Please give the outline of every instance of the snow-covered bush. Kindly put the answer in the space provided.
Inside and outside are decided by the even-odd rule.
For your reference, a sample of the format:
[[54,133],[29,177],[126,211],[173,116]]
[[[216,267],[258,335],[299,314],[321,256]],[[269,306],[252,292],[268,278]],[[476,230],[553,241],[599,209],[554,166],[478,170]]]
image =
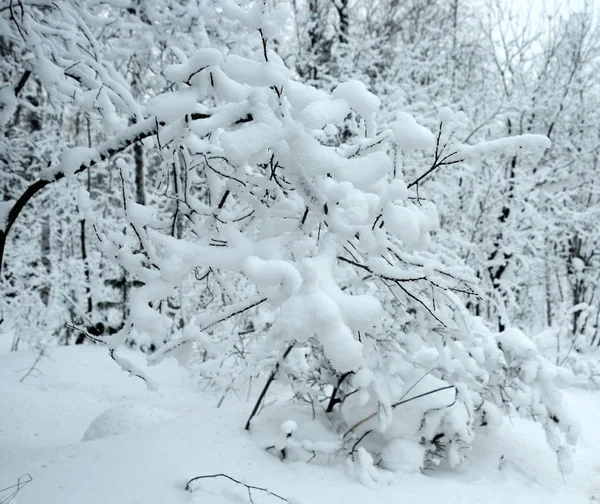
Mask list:
[[[266,359],[271,363],[273,353],[288,356],[295,345],[307,348],[295,364],[278,359],[279,375],[293,382],[296,394],[316,404],[327,399],[334,424],[348,439],[374,429],[393,446],[416,442],[429,463],[461,464],[479,428],[501,423],[500,408],[514,409],[538,419],[546,430],[549,442],[562,462],[577,434],[561,408],[556,369],[540,357],[526,335],[512,328],[497,336],[468,314],[459,296],[470,291],[476,282],[469,270],[427,249],[438,220],[435,205],[415,192],[422,178],[437,169],[498,150],[538,149],[548,147],[545,138],[529,135],[462,147],[452,139],[454,116],[449,109],[441,110],[436,134],[418,125],[410,115],[400,112],[394,128],[379,131],[375,120],[381,102],[358,81],[340,83],[331,94],[297,82],[268,44],[278,25],[258,3],[249,12],[227,3],[225,13],[256,32],[258,48],[247,56],[205,48],[165,69],[165,74],[173,83],[172,91],[159,96],[146,108],[146,124],[159,126],[154,133],[166,173],[174,170],[179,224],[159,220],[150,209],[125,196],[126,233],[99,231],[101,248],[145,284],[132,295],[131,318],[121,333],[105,341],[115,349],[134,331],[149,337],[159,349],[150,359],[152,363],[177,352],[177,359],[190,360],[185,351],[201,356],[201,368],[214,367],[237,341],[226,338],[217,325],[256,308],[266,328],[249,343],[250,374]],[[182,327],[174,329],[161,304],[191,278],[212,278],[220,292],[221,306],[184,314]],[[428,151],[434,161],[415,182],[404,181],[396,160],[400,151],[414,149]],[[330,145],[339,125],[352,111],[357,115],[360,134],[341,145]],[[59,165],[57,171],[73,171],[99,157],[93,150],[71,165]],[[200,282],[184,290],[186,297],[204,288]],[[125,173],[129,168],[123,160],[116,165]],[[274,12],[275,19],[284,15],[281,5]],[[384,449],[388,460],[393,448]]]
[[578,330],[573,331],[574,312],[577,312],[579,320],[583,321],[582,326],[586,326],[586,322],[593,321],[598,311],[597,307],[582,303],[569,309],[563,309],[556,318],[561,324],[542,331],[535,335],[533,339],[541,354],[551,361],[573,373],[575,382],[582,386],[600,386],[600,362],[598,358],[598,348],[594,343],[590,344],[590,331]]
[[[464,117],[442,107],[434,133],[418,124],[412,116],[399,110],[393,127],[379,130],[376,120],[381,101],[356,79],[338,84],[331,93],[300,83],[273,50],[270,41],[285,23],[286,9],[281,3],[270,13],[262,2],[246,10],[231,2],[224,2],[222,14],[255,34],[255,44],[226,48],[202,47],[189,54],[174,49],[179,62],[164,68],[169,87],[142,107],[135,104],[136,122],[125,128],[122,121],[110,120],[117,132],[95,148],[71,148],[42,174],[47,183],[71,177],[113,156],[121,184],[124,228],[103,225],[86,188],[78,190],[78,206],[96,233],[101,251],[141,283],[130,295],[130,314],[121,332],[102,339],[119,365],[153,385],[148,374],[117,354],[129,337],[142,338],[158,349],[149,358],[150,365],[170,356],[224,386],[235,387],[262,369],[269,368],[269,385],[278,378],[291,383],[295,396],[311,403],[316,413],[328,415],[333,430],[340,434],[339,450],[308,443],[292,446],[310,451],[358,453],[359,463],[368,469],[379,449],[385,466],[393,471],[405,467],[397,458],[409,458],[411,471],[446,461],[453,467],[463,462],[479,428],[498,426],[502,410],[517,411],[540,422],[564,472],[569,469],[570,446],[576,441],[576,430],[562,409],[559,388],[563,376],[541,357],[526,335],[513,328],[496,335],[464,308],[462,296],[474,295],[477,279],[442,246],[430,248],[439,220],[434,202],[419,192],[419,185],[431,172],[495,152],[537,151],[548,147],[546,137],[527,135],[462,146],[452,134]],[[162,204],[142,204],[134,198],[127,182],[134,178],[135,165],[121,151],[141,140],[160,154],[164,194],[174,212],[167,216]],[[402,152],[420,150],[432,160],[414,180],[404,180]],[[357,134],[337,143],[338,130],[351,115]],[[371,455],[363,447],[367,431],[372,431]],[[262,393],[247,428],[264,397]]]

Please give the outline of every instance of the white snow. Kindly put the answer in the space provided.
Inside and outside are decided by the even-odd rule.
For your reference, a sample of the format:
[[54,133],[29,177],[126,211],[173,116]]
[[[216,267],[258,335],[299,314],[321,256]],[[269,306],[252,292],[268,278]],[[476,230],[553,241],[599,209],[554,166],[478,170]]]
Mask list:
[[[249,436],[242,426],[254,402],[227,400],[220,410],[215,408],[219,398],[206,391],[200,393],[184,380],[176,365],[153,368],[164,384],[158,392],[148,393],[141,380],[128,377],[107,356],[104,348],[90,346],[47,349],[48,355],[39,365],[40,372],[18,382],[37,355],[28,351],[0,355],[0,489],[13,485],[22,474],[29,473],[33,480],[18,493],[18,504],[37,504],[41,502],[105,504],[210,502],[214,504],[231,504],[231,495],[236,495],[236,502],[248,502],[246,490],[230,482],[204,480],[191,495],[184,490],[186,481],[194,476],[223,473],[247,483],[268,489],[290,499],[314,504],[379,502],[396,503],[399,495],[411,502],[452,502],[588,504],[600,498],[600,467],[597,456],[600,438],[596,424],[600,409],[594,390],[571,390],[567,397],[568,406],[583,421],[582,442],[574,456],[574,473],[564,478],[557,472],[554,455],[544,444],[540,427],[517,417],[506,421],[498,432],[483,437],[474,445],[470,464],[451,474],[445,472],[405,473],[406,465],[415,470],[419,450],[413,442],[401,441],[382,446],[382,464],[400,463],[398,475],[373,466],[373,457],[360,446],[354,464],[350,461],[347,476],[341,466],[322,466],[316,460],[328,461],[325,454],[309,463],[284,463],[264,449],[279,435],[279,427],[288,421],[298,424],[292,438],[314,441],[303,443],[306,449],[336,450],[335,439],[325,436],[326,429],[311,422],[310,407],[265,407]],[[103,412],[131,404],[146,405],[178,416],[162,423],[137,429],[83,443],[79,442],[89,424]],[[269,502],[265,496],[255,494],[255,502]],[[351,481],[354,474],[364,485]],[[313,456],[306,451],[305,461]]]
[[0,88],[0,127],[5,126],[10,120],[17,109],[18,101],[14,91],[10,86],[4,86]]
[[337,98],[341,98],[347,101],[350,106],[366,119],[377,111],[381,105],[380,99],[368,90],[364,84],[360,81],[354,80],[350,80],[337,86],[333,91],[332,95]]
[[362,344],[356,340],[348,327],[344,324],[337,304],[321,290],[315,290],[311,292],[301,292],[292,296],[282,304],[278,319],[278,328],[282,335],[292,340],[305,341],[310,337],[316,334],[323,346],[326,354],[334,367],[341,372],[352,370],[358,367],[362,359]]
[[[381,431],[385,439],[389,441],[396,438],[403,437],[409,438],[417,433],[426,412],[438,409],[443,410],[454,403],[455,393],[453,389],[447,389],[434,393],[429,392],[448,386],[441,380],[429,375],[419,380],[415,379],[407,383],[405,389],[392,397],[391,403],[405,401],[393,409],[392,417],[383,430],[377,424],[377,420],[373,414],[378,412],[379,406],[379,399],[375,393],[371,393],[368,401],[364,404],[361,397],[357,394],[348,397],[342,406],[342,414],[348,426],[352,427],[360,423],[354,431],[358,437],[368,430],[373,429]],[[431,393],[416,400],[411,399],[423,394]],[[368,421],[360,422],[372,416]],[[452,413],[452,407],[448,411]]]
[[86,430],[81,441],[89,441],[136,431],[142,429],[153,427],[161,424],[175,417],[176,414],[158,409],[149,405],[132,403],[116,406],[102,413],[94,419]]
[[0,230],[4,230],[8,222],[8,218],[9,214],[15,203],[14,199],[0,202]]
[[280,126],[262,123],[253,123],[237,130],[222,133],[219,138],[221,146],[230,161],[234,164],[242,164],[251,157],[260,152],[271,144],[284,136],[284,132]]
[[504,153],[510,155],[515,155],[520,151],[525,149],[529,152],[542,151],[551,147],[551,142],[546,136],[535,134],[520,135],[482,142],[475,145],[463,145],[458,148],[456,156],[451,159],[478,159],[493,154]]
[[88,166],[93,161],[99,161],[100,158],[98,149],[83,147],[74,147],[65,150],[61,157],[61,161],[55,166],[49,167],[41,171],[40,175],[42,179],[51,180],[57,175],[62,173],[67,177],[72,177],[81,166]]
[[292,420],[288,420],[288,421],[283,422],[280,429],[283,434],[287,435],[291,435],[298,430],[298,426],[296,422]]
[[394,472],[401,471],[407,473],[414,473],[418,472],[424,467],[425,457],[425,449],[423,445],[413,440],[405,438],[395,438],[388,442],[382,452],[382,464],[384,468]]
[[223,66],[224,72],[232,79],[240,83],[258,87],[263,86],[281,86],[288,75],[288,71],[285,67],[273,62],[263,62],[255,61],[235,55],[230,55],[227,59]]
[[317,129],[323,128],[328,124],[338,124],[342,122],[345,117],[349,114],[350,110],[347,101],[340,99],[325,99],[310,103],[302,112],[302,118],[307,126]]
[[325,92],[314,87],[306,85],[297,81],[291,80],[286,83],[286,97],[294,108],[301,110],[307,107],[312,102],[330,99],[329,95]]
[[244,261],[243,270],[247,277],[254,282],[257,286],[259,293],[273,301],[277,301],[281,302],[288,298],[298,288],[302,281],[300,274],[296,268],[287,262],[278,260],[264,260],[255,256],[250,256]]
[[388,193],[387,194],[388,199],[392,202],[404,202],[408,198],[409,194],[406,183],[402,180],[397,179],[392,181],[389,185],[387,189]]
[[194,90],[189,89],[171,92],[161,94],[153,98],[149,103],[146,109],[146,114],[151,117],[155,117],[160,121],[171,122],[195,111],[196,107],[196,98]]
[[415,150],[424,150],[432,148],[434,144],[434,136],[431,131],[417,123],[413,116],[405,112],[398,112],[396,121],[392,126],[395,141],[401,150],[408,152]]
[[391,234],[401,239],[404,244],[410,247],[414,247],[418,242],[421,231],[418,217],[411,206],[400,206],[392,204],[385,205],[383,216],[386,227]]
[[521,331],[515,328],[509,328],[499,334],[498,339],[504,351],[515,356],[521,356],[524,358],[534,355],[536,351],[536,347],[533,341]]

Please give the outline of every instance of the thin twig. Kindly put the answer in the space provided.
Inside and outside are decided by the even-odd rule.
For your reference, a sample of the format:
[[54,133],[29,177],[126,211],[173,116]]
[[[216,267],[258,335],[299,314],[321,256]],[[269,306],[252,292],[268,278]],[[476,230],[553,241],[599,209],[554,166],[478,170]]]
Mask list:
[[[454,385],[449,385],[447,386],[438,388],[412,397],[404,400],[401,400],[397,402],[392,404],[391,407],[393,409],[401,405],[420,398],[448,389],[453,388],[457,390]],[[378,415],[376,412],[359,421],[352,426],[347,431],[344,435],[345,437],[352,432],[358,427]]]
[[65,327],[72,329],[81,333],[86,337],[92,341],[96,343],[99,343],[104,345],[108,344],[106,342],[100,338],[93,336],[90,334],[85,330],[79,327],[75,326],[71,324],[65,323]]
[[0,504],[9,504],[25,486],[33,480],[32,476],[28,472],[19,477],[16,484],[0,489],[0,493],[10,490],[14,490],[5,499],[0,500]]
[[263,298],[248,305],[243,307],[236,311],[232,313],[227,313],[222,317],[210,323],[202,328],[201,331],[205,331],[217,324],[235,316],[251,309],[267,301],[267,298]]
[[350,455],[352,458],[353,461],[354,459],[354,454],[359,443],[365,438],[373,431],[371,430],[367,430],[354,444],[350,453]]
[[392,409],[396,408],[396,407],[411,401],[414,400],[445,390],[447,390],[453,388],[454,388],[456,393],[458,391],[454,385],[449,385],[447,386],[441,387],[431,391],[426,392],[410,398],[409,399],[401,400],[391,405]]
[[[113,361],[115,361],[121,368],[132,376],[142,379],[150,390],[156,390],[157,386],[153,379],[143,374],[143,371],[138,368],[129,360],[115,354],[115,348],[109,348],[109,355]],[[68,327],[80,332],[89,339],[97,343],[108,345],[107,342],[99,338],[94,337],[85,330],[69,324],[64,324]]]
[[217,474],[205,475],[195,477],[189,480],[186,485],[186,491],[193,492],[191,485],[194,482],[202,479],[215,478],[224,478],[244,487],[247,489],[250,502],[254,503],[251,492],[253,490],[260,491],[286,502],[290,502],[287,499],[265,488],[249,485],[230,476],[222,473]]
[[396,277],[392,277],[375,272],[368,266],[346,258],[342,256],[337,256],[337,259],[346,263],[362,269],[368,272],[372,275],[389,281],[396,282],[416,282],[428,279],[424,276],[420,277],[400,278]]
[[[245,430],[249,431],[251,426],[251,422],[253,418],[257,413],[264,398],[273,381],[275,380],[277,374],[280,367],[280,362],[278,361],[268,379],[256,402],[254,407],[247,421],[245,426]],[[284,360],[289,354],[293,348],[295,343],[292,343],[286,350],[283,355],[282,360]]]
[[443,327],[447,327],[446,324],[433,313],[432,309],[427,306],[424,302],[406,289],[398,282],[396,282],[396,284],[403,292],[423,306],[429,313],[432,317],[438,321]]
[[261,37],[263,49],[263,53],[265,61],[266,62],[268,62],[267,45],[267,39],[266,39],[262,30],[263,29],[259,29],[259,32]]
[[44,355],[45,347],[42,347],[37,357],[34,362],[30,368],[27,372],[19,381],[21,383],[35,370],[37,365],[41,359]]
[[31,74],[31,70],[26,70],[16,86],[14,91],[15,97],[18,97],[21,91],[24,87]]
[[341,375],[336,386],[334,386],[327,408],[325,413],[331,413],[335,405],[343,401],[336,397],[339,390],[344,380],[354,372],[352,370]]

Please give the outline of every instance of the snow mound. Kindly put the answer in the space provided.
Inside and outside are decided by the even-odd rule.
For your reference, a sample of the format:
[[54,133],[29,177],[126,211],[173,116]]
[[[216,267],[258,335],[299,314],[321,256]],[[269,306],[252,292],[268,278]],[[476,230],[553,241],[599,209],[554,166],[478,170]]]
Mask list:
[[130,404],[126,405],[120,405],[105,411],[95,418],[88,427],[81,441],[88,441],[105,438],[111,436],[133,432],[142,429],[153,427],[166,422],[177,416],[175,413],[170,412],[142,404]]
[[401,471],[407,473],[413,473],[418,472],[423,468],[426,452],[425,447],[417,442],[413,440],[405,438],[395,438],[388,443],[381,454],[382,458],[382,466],[386,469],[395,472]]

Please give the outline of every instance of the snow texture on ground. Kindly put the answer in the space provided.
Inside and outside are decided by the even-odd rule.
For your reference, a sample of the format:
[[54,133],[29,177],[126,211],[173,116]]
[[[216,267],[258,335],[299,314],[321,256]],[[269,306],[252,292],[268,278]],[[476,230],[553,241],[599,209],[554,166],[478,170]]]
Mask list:
[[[148,370],[162,386],[157,392],[148,392],[141,380],[127,376],[108,356],[104,348],[86,346],[46,349],[35,370],[22,380],[38,355],[33,351],[0,354],[0,490],[15,484],[20,476],[28,473],[33,478],[11,502],[15,504],[110,504],[199,503],[225,504],[250,502],[246,488],[224,478],[208,478],[195,483],[193,493],[185,492],[186,481],[196,476],[222,473],[245,483],[267,489],[297,504],[419,503],[591,503],[600,501],[600,394],[595,390],[574,389],[567,392],[567,403],[581,423],[582,437],[575,459],[575,472],[564,480],[557,469],[555,455],[546,447],[540,426],[518,419],[506,420],[499,432],[481,439],[472,452],[470,464],[457,471],[439,469],[423,473],[388,473],[389,484],[372,488],[359,482],[344,464],[328,467],[324,458],[309,462],[282,462],[268,446],[278,446],[291,424],[297,439],[306,436],[326,447],[334,438],[323,425],[311,421],[310,411],[269,398],[267,405],[256,420],[251,434],[242,429],[254,401],[230,394],[219,408],[215,407],[222,396],[199,388],[173,360]],[[251,496],[255,504],[283,502],[277,498],[254,489]],[[0,491],[1,504],[12,491]],[[143,361],[132,354],[127,356],[141,366]],[[10,345],[0,340],[0,348],[7,349]]]

